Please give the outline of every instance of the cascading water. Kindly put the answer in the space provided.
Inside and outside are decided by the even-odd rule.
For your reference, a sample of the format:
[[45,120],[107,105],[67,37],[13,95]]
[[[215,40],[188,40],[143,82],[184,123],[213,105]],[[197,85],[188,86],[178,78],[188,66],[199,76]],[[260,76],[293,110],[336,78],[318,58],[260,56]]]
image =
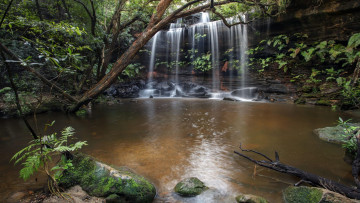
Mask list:
[[183,19],[177,19],[177,23],[171,23],[169,31],[166,34],[166,38],[171,40],[170,41],[170,50],[171,60],[170,62],[171,66],[175,65],[175,88],[173,92],[171,94],[172,97],[176,96],[176,92],[178,91],[182,92],[179,86],[179,77],[178,79],[179,73],[180,51],[180,45],[183,40],[183,34],[185,29],[181,27],[182,25],[181,20]]
[[157,39],[160,34],[160,32],[159,32],[157,33],[156,33],[154,37],[152,39],[152,45],[150,58],[149,67],[149,72],[148,83],[151,84],[153,79],[154,69],[156,58],[155,60],[156,55],[156,51]]
[[[245,88],[246,86],[246,76],[248,60],[247,53],[246,53],[248,49],[248,41],[247,30],[247,26],[246,24],[242,24],[241,27],[241,42],[240,55],[241,63],[240,62],[241,69],[241,88]],[[246,15],[242,15],[242,18],[243,22],[246,22]],[[244,99],[246,95],[245,96],[245,91],[243,91],[244,94],[242,96]]]
[[[246,53],[248,49],[248,29],[246,24],[232,26],[231,28],[226,27],[222,21],[210,21],[209,13],[203,12],[194,17],[198,19],[189,24],[184,23],[183,19],[178,19],[176,23],[172,23],[168,31],[161,31],[154,36],[151,42],[151,52],[149,68],[150,73],[148,83],[156,83],[153,80],[153,74],[156,60],[164,61],[168,68],[172,69],[173,76],[172,81],[168,81],[167,84],[171,83],[171,88],[158,90],[159,94],[154,96],[192,96],[194,92],[199,95],[198,91],[206,89],[206,92],[200,97],[211,97],[215,98],[234,97],[229,91],[243,90],[241,95],[236,94],[236,97],[249,99],[248,91],[250,89],[246,86],[247,68],[248,58]],[[202,60],[204,55],[210,55],[210,60],[212,69],[211,73],[211,83],[207,86],[202,88],[190,86],[185,88],[183,82],[179,79],[180,68],[192,68],[194,73],[200,68],[195,66],[193,62],[199,58]],[[221,79],[225,74],[229,77],[230,87],[227,82],[224,88]],[[242,14],[241,18],[228,19],[232,23],[239,21],[246,21],[246,16]],[[157,51],[166,50],[166,54],[158,56]],[[240,84],[237,83],[238,79],[237,75],[241,75]],[[184,67],[182,62],[187,62],[189,67]],[[150,95],[147,94],[142,96],[148,97]],[[188,54],[192,54],[191,58]],[[180,87],[184,87],[183,91]]]

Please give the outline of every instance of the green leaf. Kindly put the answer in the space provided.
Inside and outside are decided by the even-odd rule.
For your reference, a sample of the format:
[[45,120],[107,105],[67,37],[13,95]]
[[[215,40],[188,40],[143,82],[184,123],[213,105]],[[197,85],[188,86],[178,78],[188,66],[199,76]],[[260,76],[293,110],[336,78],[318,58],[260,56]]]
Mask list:
[[360,33],[355,33],[357,34],[352,35],[349,40],[348,42],[348,46],[347,47],[356,48],[358,48],[356,47],[360,45]]

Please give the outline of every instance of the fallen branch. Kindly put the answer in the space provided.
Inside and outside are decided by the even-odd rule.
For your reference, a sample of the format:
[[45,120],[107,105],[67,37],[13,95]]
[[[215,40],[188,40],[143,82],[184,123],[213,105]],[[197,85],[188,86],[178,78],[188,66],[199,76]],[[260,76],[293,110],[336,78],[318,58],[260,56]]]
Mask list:
[[252,150],[246,150],[242,148],[240,143],[240,148],[242,152],[246,152],[255,153],[265,158],[267,160],[257,160],[237,151],[233,151],[237,154],[256,164],[279,172],[284,173],[290,174],[300,178],[302,182],[308,182],[314,185],[327,189],[331,191],[336,192],[353,199],[360,199],[360,189],[350,187],[339,183],[332,180],[327,179],[317,175],[306,172],[292,166],[284,164],[280,162],[278,153],[275,151],[275,161],[271,159],[267,156],[259,152]]

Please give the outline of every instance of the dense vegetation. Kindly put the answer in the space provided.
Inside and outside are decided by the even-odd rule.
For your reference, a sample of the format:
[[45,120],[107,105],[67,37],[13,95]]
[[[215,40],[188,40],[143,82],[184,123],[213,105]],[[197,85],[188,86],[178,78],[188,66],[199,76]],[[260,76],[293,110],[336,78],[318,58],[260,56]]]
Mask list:
[[[1,27],[0,32],[3,55],[1,61],[7,60],[7,64],[14,73],[14,80],[19,90],[19,100],[32,104],[25,108],[25,112],[35,108],[38,101],[45,101],[56,93],[62,95],[56,99],[66,105],[67,110],[74,111],[96,98],[113,83],[120,79],[125,80],[135,76],[140,72],[141,67],[137,64],[131,64],[138,51],[161,29],[171,22],[180,17],[184,17],[201,11],[212,10],[214,19],[221,19],[236,15],[240,12],[253,11],[252,18],[279,14],[285,7],[288,1],[238,1],[232,0],[214,3],[200,0],[190,1],[172,1],[168,0],[154,1],[138,0],[134,1],[120,0],[97,1],[93,0],[65,0],[49,1],[45,0],[27,1],[6,0],[1,2]],[[1,77],[7,79],[0,82],[1,91],[3,100],[8,103],[14,100],[15,95],[11,92],[5,64],[0,69]],[[29,75],[24,69],[34,73]],[[45,89],[43,83],[48,84]],[[41,98],[33,99],[40,96]]]

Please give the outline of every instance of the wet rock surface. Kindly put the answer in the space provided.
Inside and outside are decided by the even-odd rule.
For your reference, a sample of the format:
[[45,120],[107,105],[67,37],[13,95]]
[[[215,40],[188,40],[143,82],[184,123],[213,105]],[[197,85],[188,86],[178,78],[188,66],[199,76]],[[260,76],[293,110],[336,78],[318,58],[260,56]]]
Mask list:
[[152,184],[143,177],[138,175],[126,168],[116,168],[116,169],[98,161],[91,157],[83,154],[77,154],[74,158],[73,162],[74,168],[66,171],[60,181],[60,185],[66,188],[76,185],[80,185],[82,189],[92,196],[110,198],[115,201],[120,202],[152,202],[156,194],[156,189]]
[[[340,126],[335,126],[333,127],[327,127],[315,129],[314,132],[322,140],[334,143],[343,144],[344,142],[344,137],[342,136],[344,133],[344,127]],[[351,124],[349,123],[350,126],[356,126],[360,128],[360,123],[353,123]]]
[[283,193],[284,199],[286,203],[352,203],[359,202],[359,200],[353,200],[346,197],[342,195],[325,189],[313,187],[305,187],[307,186],[295,187],[291,186],[291,187],[286,188]]
[[139,94],[140,90],[145,88],[145,81],[143,80],[132,80],[134,81],[120,83],[114,84],[109,87],[105,92],[104,94],[108,96],[124,98],[134,98],[139,97]]
[[240,195],[239,195],[235,198],[237,203],[268,203],[267,200],[261,197],[255,195],[249,194],[242,194]]
[[183,180],[176,185],[174,189],[174,191],[180,195],[180,196],[189,197],[197,196],[209,188],[201,181],[197,178],[196,177],[192,177]]

